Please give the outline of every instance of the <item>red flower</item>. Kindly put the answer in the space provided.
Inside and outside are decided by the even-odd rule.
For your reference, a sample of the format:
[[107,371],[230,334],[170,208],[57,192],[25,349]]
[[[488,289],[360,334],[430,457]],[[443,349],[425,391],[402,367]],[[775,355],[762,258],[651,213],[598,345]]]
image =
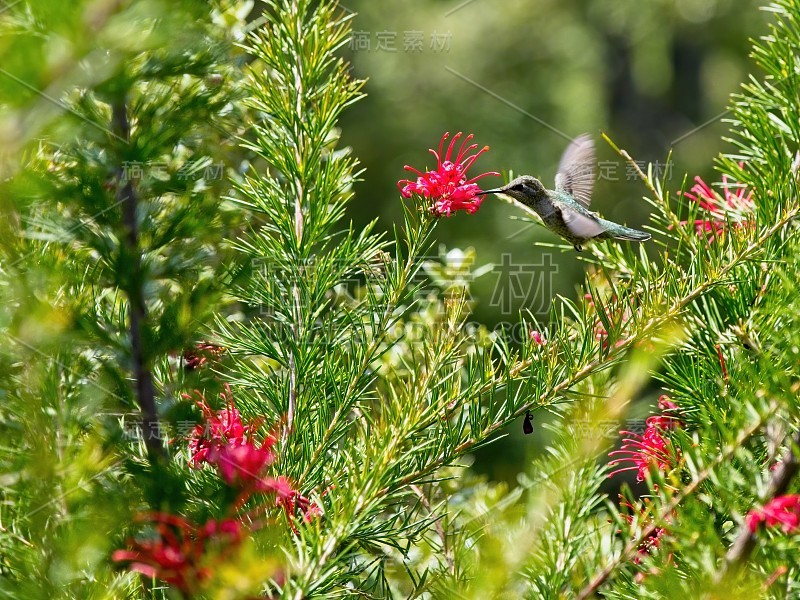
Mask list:
[[261,481],[259,487],[259,491],[271,493],[274,493],[277,497],[276,503],[279,505],[291,498],[296,492],[287,477],[282,475],[276,478],[266,478]]
[[404,168],[418,176],[416,180],[401,180],[397,183],[402,195],[407,198],[415,194],[425,197],[433,202],[430,209],[434,216],[448,216],[461,209],[470,214],[476,213],[484,198],[478,195],[480,188],[475,182],[479,179],[488,175],[499,176],[498,172],[487,172],[468,179],[466,173],[475,160],[490,147],[486,146],[473,154],[466,156],[479,146],[476,144],[469,144],[473,137],[470,133],[461,144],[454,161],[451,160],[455,144],[462,135],[460,131],[452,138],[444,156],[442,152],[449,133],[445,133],[441,139],[438,152],[432,149],[429,150],[437,159],[436,170],[423,172],[407,165]]
[[752,191],[747,193],[744,187],[737,187],[735,192],[729,188],[727,176],[723,174],[723,195],[714,190],[699,177],[695,177],[695,185],[691,188],[691,192],[684,192],[684,196],[699,205],[707,214],[706,218],[697,219],[693,222],[698,236],[709,235],[708,240],[712,241],[716,236],[725,231],[730,222],[737,228],[748,224],[748,220],[754,209],[752,197]]
[[240,443],[230,443],[215,448],[209,453],[207,461],[219,467],[221,475],[228,485],[243,484],[251,483],[258,480],[261,476],[264,468],[272,464],[276,457],[272,447],[277,440],[270,434],[262,443],[260,447],[250,440]]
[[235,542],[241,541],[242,537],[241,525],[238,521],[231,519],[227,519],[219,521],[211,520],[206,523],[203,529],[204,537],[212,537],[217,534],[223,534],[228,536]]
[[646,425],[654,427],[666,431],[685,426],[684,422],[677,417],[678,410],[678,406],[665,395],[659,396],[658,405],[660,409],[668,414],[657,415],[649,417],[646,421]]
[[260,444],[253,438],[259,423],[244,424],[238,411],[234,406],[230,388],[226,385],[226,392],[222,396],[227,402],[226,409],[216,412],[212,411],[203,400],[197,402],[204,414],[207,423],[196,426],[189,443],[193,466],[201,466],[201,462],[214,465],[227,485],[237,488],[239,493],[233,506],[238,509],[256,492],[276,495],[276,506],[283,508],[289,518],[293,530],[297,532],[293,520],[299,510],[305,523],[322,514],[320,507],[294,489],[288,478],[282,475],[277,477],[268,476],[265,471],[277,458],[273,447],[277,442],[277,435],[268,434]]
[[663,471],[673,468],[676,462],[676,451],[663,433],[667,430],[675,427],[679,424],[678,420],[668,416],[655,416],[647,419],[643,435],[624,430],[619,433],[630,436],[623,439],[623,444],[620,450],[611,452],[608,456],[621,456],[622,458],[612,460],[608,465],[616,466],[626,462],[633,463],[629,466],[620,468],[610,473],[609,478],[621,472],[637,470],[637,481],[643,481],[649,469],[657,469]]
[[658,405],[659,409],[666,411],[677,411],[679,407],[676,403],[672,401],[668,395],[664,394],[659,397],[658,401]]
[[234,404],[230,388],[226,383],[225,393],[220,395],[226,402],[226,408],[215,413],[204,400],[195,401],[205,416],[205,423],[196,425],[189,440],[189,450],[191,458],[191,466],[198,468],[204,462],[211,462],[208,458],[227,444],[240,445],[245,444],[248,437],[256,427],[256,424],[244,425],[240,413]]
[[609,456],[623,456],[624,458],[612,460],[608,465],[615,466],[627,462],[634,463],[630,466],[621,468],[615,470],[609,474],[609,478],[623,471],[637,470],[637,481],[643,481],[647,472],[652,468],[656,468],[660,470],[666,470],[672,466],[672,456],[669,450],[669,444],[658,427],[648,425],[643,435],[623,430],[621,434],[626,434],[631,437],[624,438],[621,450],[609,453]]
[[272,464],[276,458],[272,448],[277,439],[270,434],[258,445],[252,437],[258,426],[258,422],[245,425],[238,410],[234,405],[231,391],[227,383],[222,397],[228,402],[225,409],[215,412],[202,400],[196,402],[205,415],[205,423],[196,426],[189,441],[189,448],[192,466],[198,467],[203,463],[212,464],[219,468],[222,477],[228,485],[246,485],[256,482],[263,474],[264,468]]
[[196,591],[212,574],[206,555],[206,543],[212,539],[221,546],[230,548],[236,546],[242,539],[239,523],[232,520],[210,521],[200,528],[180,517],[165,513],[157,513],[150,515],[144,515],[141,519],[154,523],[157,534],[156,538],[148,540],[130,540],[127,549],[121,549],[112,553],[112,561],[127,563],[130,570],[138,572],[147,577],[159,579],[173,585],[186,594]]
[[787,495],[780,496],[773,499],[760,509],[754,509],[749,512],[746,517],[746,524],[750,532],[754,534],[762,522],[771,527],[780,524],[784,532],[792,532],[800,528],[800,494]]

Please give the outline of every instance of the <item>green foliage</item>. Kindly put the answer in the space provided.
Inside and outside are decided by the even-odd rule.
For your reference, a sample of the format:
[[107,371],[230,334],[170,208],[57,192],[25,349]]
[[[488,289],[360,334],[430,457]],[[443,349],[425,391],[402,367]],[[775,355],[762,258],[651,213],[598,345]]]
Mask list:
[[[3,448],[2,594],[10,598],[102,595],[117,598],[133,592],[134,577],[116,575],[109,566],[109,552],[121,544],[126,524],[136,509],[176,506],[185,484],[165,465],[144,466],[139,446],[143,441],[154,458],[170,430],[164,421],[185,385],[180,362],[169,358],[194,344],[211,315],[227,309],[222,295],[235,270],[222,240],[244,220],[218,199],[242,154],[233,139],[242,116],[231,36],[234,29],[211,25],[212,16],[222,19],[223,11],[198,10],[194,2],[169,6],[156,2],[102,8],[96,3],[72,3],[57,10],[50,1],[9,5],[0,22],[5,38],[18,40],[3,56],[47,55],[51,61],[3,62],[4,149],[19,152],[4,157],[2,275],[2,425],[6,441]],[[150,422],[141,427],[140,407]]]
[[[718,161],[729,185],[746,188],[734,208],[725,189],[714,213],[652,173],[641,173],[652,211],[653,248],[604,243],[592,247],[588,274],[578,300],[556,297],[545,325],[530,315],[520,318],[523,342],[473,323],[474,252],[449,251],[429,258],[437,225],[422,197],[408,200],[391,236],[346,222],[360,165],[340,141],[339,119],[363,91],[341,56],[352,18],[333,3],[283,0],[263,3],[133,3],[100,10],[96,3],[56,9],[48,3],[23,3],[0,22],[30,56],[68,56],[62,64],[32,69],[11,60],[6,65],[20,89],[3,80],[0,99],[9,116],[0,125],[13,153],[4,158],[0,329],[7,342],[0,351],[0,426],[4,432],[0,527],[0,596],[176,598],[181,586],[123,571],[110,557],[129,537],[155,535],[135,514],[153,511],[180,515],[197,524],[234,517],[246,527],[246,539],[232,550],[210,544],[210,575],[198,584],[204,597],[407,597],[654,598],[667,595],[789,597],[797,594],[796,534],[763,527],[752,535],[744,516],[776,496],[800,492],[796,482],[798,279],[796,224],[800,127],[795,63],[800,55],[800,3],[784,0],[771,5],[773,29],[753,50],[765,77],[752,79],[732,101],[731,138],[738,151]],[[265,492],[243,494],[211,468],[188,469],[185,434],[201,417],[192,401],[202,397],[217,411],[222,383],[230,383],[238,409],[275,436],[276,462],[268,467],[321,512],[297,512]],[[608,432],[622,429],[634,399],[653,378],[678,408],[663,415],[657,439],[667,450],[635,489],[623,484],[619,505],[609,494]],[[548,419],[536,432],[547,451],[523,467],[516,487],[486,482],[467,467],[474,451],[496,439],[529,411]],[[139,422],[143,433],[131,443],[129,424]]]

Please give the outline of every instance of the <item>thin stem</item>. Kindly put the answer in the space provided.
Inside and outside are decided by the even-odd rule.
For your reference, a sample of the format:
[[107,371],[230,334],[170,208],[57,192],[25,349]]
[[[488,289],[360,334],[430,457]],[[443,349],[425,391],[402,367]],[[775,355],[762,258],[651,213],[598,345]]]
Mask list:
[[[303,143],[302,127],[304,91],[302,65],[302,57],[300,51],[295,51],[293,62],[294,81],[296,93],[295,112],[296,121],[294,126],[295,142],[295,159],[298,169],[303,163],[303,158],[301,150]],[[283,444],[285,445],[289,435],[294,431],[294,419],[296,410],[298,377],[295,353],[292,351],[289,358],[289,391],[286,424],[283,433]],[[295,194],[294,211],[294,228],[298,252],[303,243],[304,221],[302,206],[304,195],[304,187],[303,182],[299,176],[294,179]],[[301,340],[301,304],[298,284],[294,282],[292,288],[294,319],[292,330],[296,340]],[[302,39],[302,19],[298,16],[296,23],[298,40]]]
[[[136,381],[136,399],[143,416],[142,433],[150,458],[154,459],[164,455],[164,449],[161,443],[155,397],[155,390],[149,361],[145,356],[143,345],[143,332],[147,317],[147,311],[144,299],[141,258],[139,244],[137,209],[138,201],[132,180],[124,176],[121,165],[117,171],[118,179],[125,183],[117,190],[117,200],[122,204],[123,224],[126,231],[125,246],[130,271],[124,286],[129,302],[129,314],[133,367],[133,374]],[[112,104],[112,114],[113,124],[119,137],[129,142],[130,136],[130,128],[125,100],[121,99]]]
[[[652,181],[643,171],[640,166],[631,156],[626,150],[619,148],[612,143],[612,147],[619,153],[621,157],[627,161],[644,183],[647,188],[653,195],[653,197],[659,200],[663,215],[668,218],[671,224],[671,228],[678,233],[683,241],[687,243],[690,247],[694,247],[694,240],[684,228],[678,216],[670,209],[669,205],[668,196],[659,193]],[[610,140],[606,137],[605,139]]]
[[[391,468],[393,458],[398,454],[410,438],[410,432],[417,428],[418,412],[413,415],[406,415],[403,421],[396,424],[387,447],[383,451],[380,463],[371,471],[369,479],[364,483],[352,512],[353,518],[347,521],[347,528],[339,527],[336,531],[332,531],[324,546],[325,550],[304,572],[303,582],[298,582],[298,589],[293,599],[302,600],[308,590],[306,586],[313,582],[335,551],[345,553],[345,541],[364,519],[364,507],[385,496],[386,492],[373,487],[373,483],[384,481],[387,470]],[[440,350],[431,357],[428,367],[422,370],[419,377],[413,383],[409,405],[413,407],[420,406],[428,393],[433,379],[438,371],[446,362],[452,347],[452,338],[448,347],[439,346]]]
[[[442,517],[436,519],[434,525],[440,538],[442,546],[442,551],[448,566],[448,572],[455,577],[456,569],[455,561],[452,550],[449,546],[448,541],[447,534],[442,523]],[[410,488],[415,495],[419,498],[420,502],[429,514],[433,514],[434,511],[428,498],[420,487],[416,485],[411,485]]]

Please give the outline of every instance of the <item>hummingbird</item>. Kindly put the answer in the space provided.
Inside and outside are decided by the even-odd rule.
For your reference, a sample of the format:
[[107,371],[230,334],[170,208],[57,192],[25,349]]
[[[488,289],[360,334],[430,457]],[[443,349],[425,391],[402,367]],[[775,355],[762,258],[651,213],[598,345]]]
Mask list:
[[536,212],[547,228],[567,240],[579,252],[583,250],[583,246],[594,240],[617,239],[633,241],[646,241],[652,237],[649,233],[626,227],[602,218],[595,212],[589,210],[595,178],[595,159],[594,143],[587,133],[574,139],[563,153],[555,179],[555,190],[547,190],[538,179],[528,175],[518,177],[502,187],[481,192],[481,194],[499,194],[509,197]]

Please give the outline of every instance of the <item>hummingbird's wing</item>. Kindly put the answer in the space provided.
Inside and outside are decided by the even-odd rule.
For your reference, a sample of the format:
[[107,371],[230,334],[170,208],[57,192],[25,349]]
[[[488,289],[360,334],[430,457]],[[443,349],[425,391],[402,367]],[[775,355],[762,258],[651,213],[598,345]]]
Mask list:
[[589,207],[595,179],[595,165],[596,161],[593,141],[588,134],[583,134],[573,140],[563,153],[555,180],[555,187],[556,191],[568,194],[574,198],[585,207]]
[[578,204],[572,203],[572,206],[564,202],[556,200],[551,200],[556,211],[560,213],[563,222],[568,231],[576,238],[591,239],[607,231],[595,214],[590,212]]

